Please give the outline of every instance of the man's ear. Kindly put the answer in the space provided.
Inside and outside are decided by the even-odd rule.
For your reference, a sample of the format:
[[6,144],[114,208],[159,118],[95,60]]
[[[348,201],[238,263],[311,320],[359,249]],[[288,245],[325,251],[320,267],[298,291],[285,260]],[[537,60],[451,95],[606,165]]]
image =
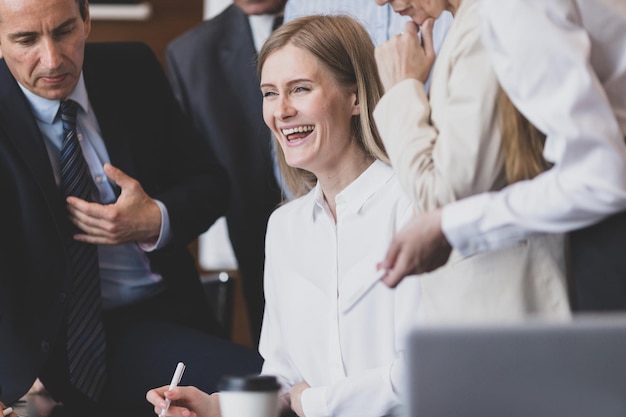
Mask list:
[[86,0],[85,3],[85,19],[84,23],[85,37],[86,38],[89,36],[91,28],[91,24],[90,11],[89,2]]

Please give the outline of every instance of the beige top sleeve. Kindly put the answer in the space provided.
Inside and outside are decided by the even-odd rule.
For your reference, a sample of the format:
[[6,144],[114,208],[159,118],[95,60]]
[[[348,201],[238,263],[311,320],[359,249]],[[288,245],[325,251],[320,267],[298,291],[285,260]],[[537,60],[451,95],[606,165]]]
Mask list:
[[433,69],[430,101],[421,82],[413,79],[404,80],[396,85],[385,94],[375,109],[374,117],[392,163],[399,176],[403,188],[420,211],[431,210],[451,202],[477,193],[501,188],[505,183],[498,113],[496,107],[498,84],[481,41],[474,3],[470,1],[466,8],[460,10],[449,32]]

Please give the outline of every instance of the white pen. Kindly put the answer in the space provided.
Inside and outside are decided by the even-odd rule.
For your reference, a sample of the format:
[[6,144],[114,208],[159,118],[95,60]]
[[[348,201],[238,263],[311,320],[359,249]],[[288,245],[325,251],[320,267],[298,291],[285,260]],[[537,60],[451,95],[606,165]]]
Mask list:
[[344,305],[343,314],[345,314],[351,310],[369,291],[376,287],[376,283],[377,284],[389,273],[390,269],[382,269],[378,271],[372,277],[369,281],[365,280],[362,284],[347,300]]
[[[174,373],[170,384],[168,389],[171,390],[175,388],[179,383],[182,378],[183,373],[185,369],[185,363],[179,362]],[[160,414],[160,417],[163,417],[168,410],[171,402],[170,399],[166,399],[166,406]]]
[[13,408],[11,407],[9,407],[3,410],[3,415],[4,417],[9,416],[13,413]]

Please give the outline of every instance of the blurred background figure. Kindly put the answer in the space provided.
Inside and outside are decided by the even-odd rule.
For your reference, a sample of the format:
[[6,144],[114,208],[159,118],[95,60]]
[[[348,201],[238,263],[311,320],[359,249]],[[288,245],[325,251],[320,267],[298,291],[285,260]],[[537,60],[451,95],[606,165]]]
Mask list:
[[[344,14],[354,17],[367,29],[375,45],[381,44],[403,31],[405,23],[410,20],[408,17],[397,14],[390,5],[378,5],[371,0],[289,0],[285,8],[285,22],[298,17],[315,14]],[[439,50],[452,22],[452,15],[446,11],[435,22],[433,33],[433,39],[436,54]],[[428,90],[430,78],[426,82],[426,89]]]
[[281,202],[281,190],[275,176],[271,135],[262,118],[262,99],[255,70],[257,52],[275,27],[281,23],[285,0],[237,0],[218,15],[185,33],[168,45],[166,55],[168,74],[175,94],[184,111],[226,169],[231,183],[231,194],[226,215],[229,236],[236,259],[243,290],[251,335],[254,347],[258,342],[263,312],[263,274],[265,230],[269,215]]
[[[354,17],[366,28],[376,46],[386,41],[395,35],[401,33],[404,29],[404,24],[409,21],[408,17],[396,14],[390,5],[379,6],[369,0],[289,0],[285,8],[285,21],[289,21],[295,18],[315,14],[345,14]],[[452,14],[444,13],[435,25],[434,40],[437,51],[443,41],[447,29],[451,23]]]

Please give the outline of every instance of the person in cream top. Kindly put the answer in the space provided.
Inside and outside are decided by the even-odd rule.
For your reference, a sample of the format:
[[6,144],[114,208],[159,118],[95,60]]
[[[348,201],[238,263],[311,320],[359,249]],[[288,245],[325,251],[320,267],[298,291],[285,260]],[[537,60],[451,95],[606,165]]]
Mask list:
[[[407,23],[404,33],[377,48],[376,57],[386,92],[374,111],[376,123],[403,188],[411,198],[419,214],[430,213],[445,205],[481,192],[499,190],[511,182],[538,174],[546,167],[540,152],[525,152],[519,145],[528,142],[531,136],[540,142],[541,136],[515,109],[500,88],[482,42],[476,0],[444,0],[429,2],[418,0],[376,0],[380,4],[390,3],[396,12],[411,16],[413,22]],[[410,252],[394,252],[399,240],[415,241],[416,231],[428,231],[420,222],[424,216],[417,216],[397,234],[382,264],[391,270],[384,280],[391,285],[397,283],[397,271],[402,265],[427,264],[447,261],[447,265],[434,273],[422,275],[422,312],[429,320],[513,319],[532,314],[567,316],[569,308],[565,274],[563,236],[547,235],[529,238],[511,247],[466,258],[459,252],[453,251],[449,259],[432,257],[417,258]],[[433,64],[432,20],[446,10],[453,14],[454,20],[432,69],[430,95],[425,94],[424,82]],[[422,43],[417,36],[418,24],[421,31]]]

